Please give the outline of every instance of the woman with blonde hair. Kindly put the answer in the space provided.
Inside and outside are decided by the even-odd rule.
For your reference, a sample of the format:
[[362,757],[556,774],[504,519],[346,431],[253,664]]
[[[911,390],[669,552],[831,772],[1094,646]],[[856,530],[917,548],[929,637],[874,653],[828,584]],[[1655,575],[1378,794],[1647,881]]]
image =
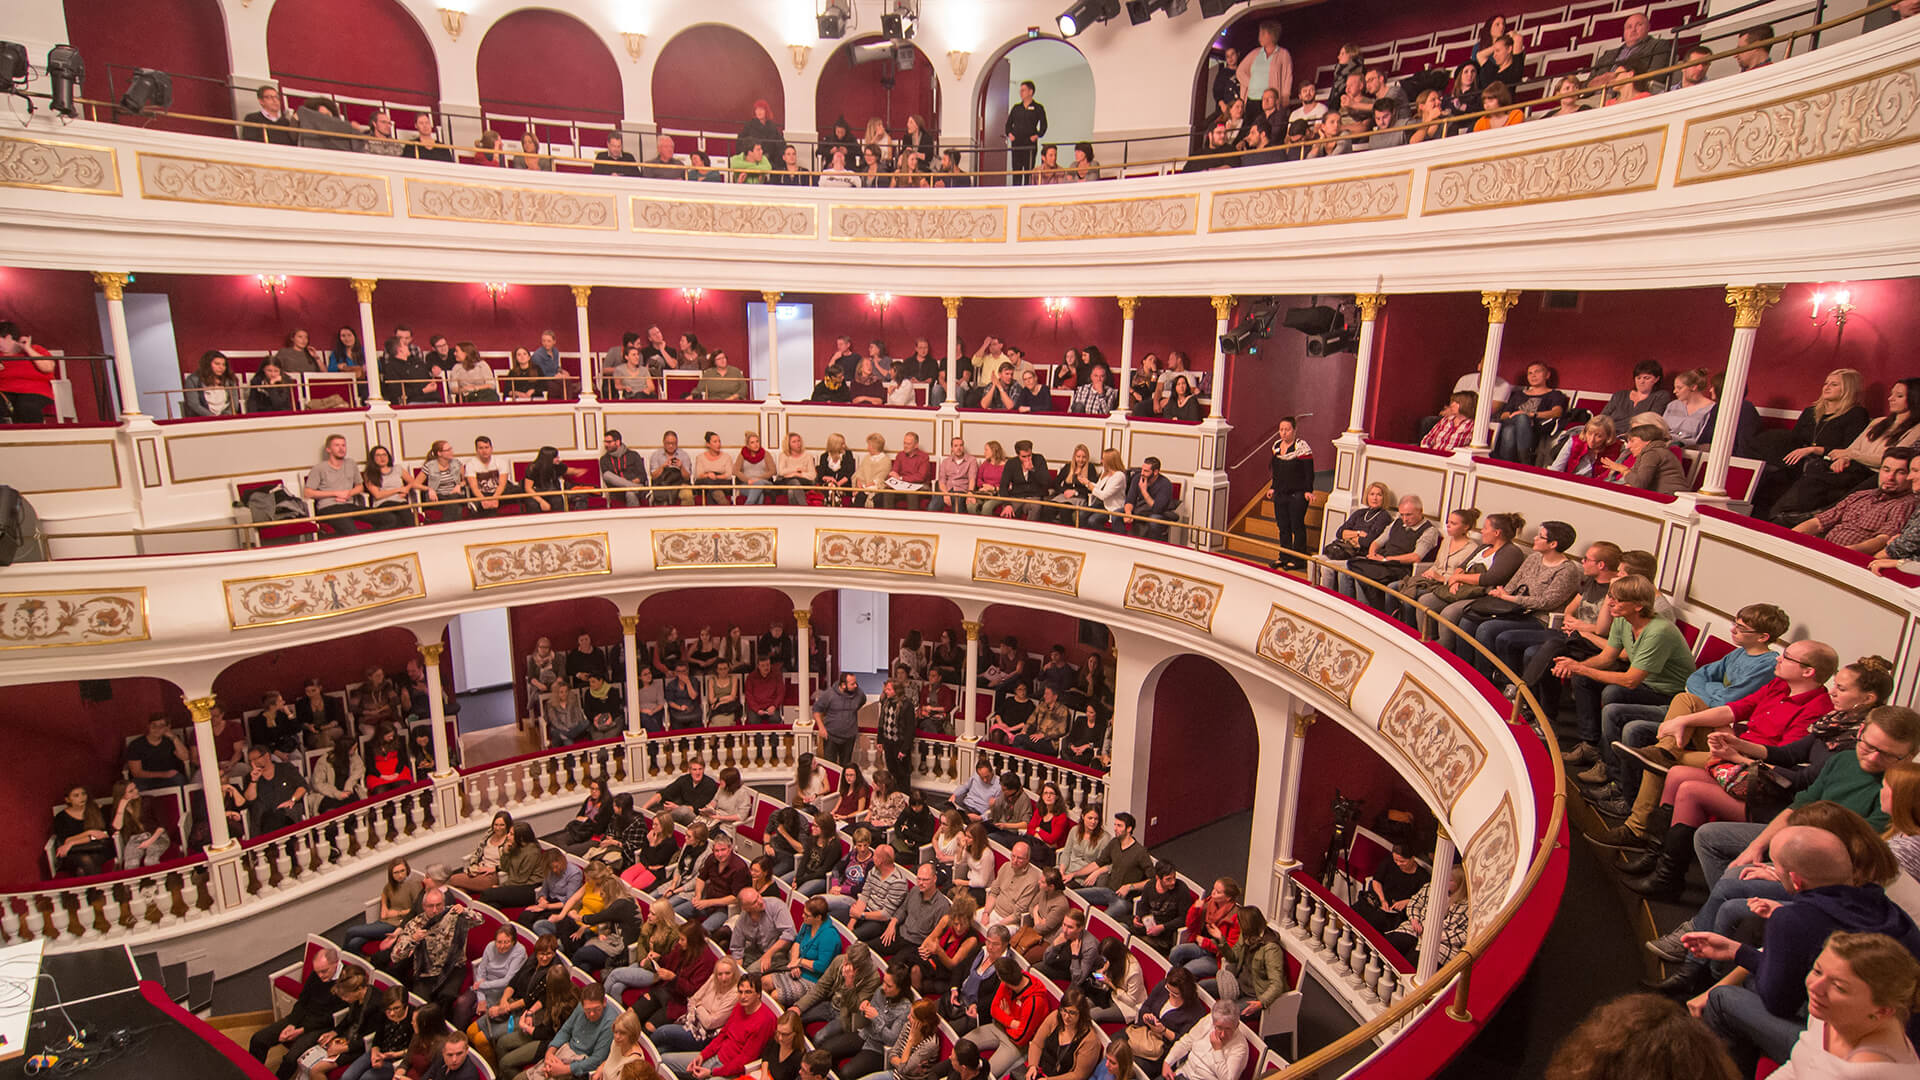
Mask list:
[[[774,484],[794,488],[812,487],[816,482],[817,471],[815,458],[807,452],[804,437],[797,432],[790,432],[786,441],[786,447],[777,457]],[[798,490],[788,491],[787,502],[791,505],[805,505],[807,501],[807,492]]]
[[1753,439],[1756,453],[1765,463],[1765,473],[1753,500],[1755,516],[1764,518],[1777,500],[1798,476],[1804,461],[1820,459],[1837,449],[1848,446],[1865,430],[1870,419],[1867,409],[1860,402],[1863,380],[1857,369],[1843,368],[1829,371],[1815,400],[1804,409],[1790,430],[1773,429],[1757,433]]
[[121,869],[132,869],[159,864],[172,846],[165,829],[149,828],[144,819],[143,804],[137,784],[130,779],[118,783],[110,828],[117,839]]
[[614,1019],[612,1034],[612,1048],[600,1066],[592,1075],[593,1080],[620,1080],[629,1064],[634,1061],[647,1062],[641,1045],[644,1034],[642,1024],[634,1012],[625,1009]]
[[1334,588],[1339,577],[1332,568],[1344,567],[1349,560],[1362,557],[1394,521],[1396,502],[1392,491],[1385,482],[1375,481],[1367,485],[1361,503],[1338,526],[1332,539],[1327,540],[1322,549],[1322,565],[1314,567],[1314,578],[1317,584],[1329,589]]
[[[1054,491],[1052,501],[1076,508],[1090,506],[1094,485],[1100,474],[1099,468],[1093,464],[1090,450],[1083,442],[1073,448],[1069,462],[1062,466],[1053,482]],[[1060,521],[1077,524],[1083,523],[1086,516],[1084,512],[1060,511]]]
[[819,456],[816,473],[818,484],[827,488],[824,500],[826,505],[836,507],[847,505],[855,477],[856,463],[848,448],[843,435],[835,431],[827,437],[824,451]]
[[1830,936],[1806,978],[1809,1019],[1786,1064],[1771,1075],[1789,1080],[1864,1080],[1913,1076],[1920,1071],[1920,1055],[1906,1033],[1909,1019],[1920,1006],[1920,962],[1902,945],[1886,935],[1836,932]]
[[1612,420],[1603,414],[1594,414],[1582,429],[1571,436],[1564,445],[1551,466],[1553,471],[1575,476],[1593,477],[1606,471],[1601,461],[1619,457],[1622,447]]
[[883,166],[890,168],[894,155],[894,140],[887,131],[883,119],[874,115],[869,119],[861,140],[863,146],[875,149]]
[[688,999],[687,1009],[679,1022],[659,1026],[652,1031],[652,1041],[657,1049],[664,1053],[700,1050],[723,1027],[738,1001],[738,985],[741,972],[738,962],[729,956],[723,956],[716,961],[709,979]]
[[1117,520],[1112,516],[1124,510],[1127,474],[1126,464],[1117,448],[1104,449],[1101,457],[1099,474],[1091,488],[1088,501],[1090,511],[1083,515],[1081,524],[1089,528],[1102,529],[1109,528]]
[[[988,440],[978,466],[975,491],[977,495],[986,496],[997,493],[1008,460],[1002,444],[996,440]],[[988,498],[970,499],[967,505],[970,512],[989,516],[996,515],[1000,504]]]
[[887,452],[886,438],[883,434],[875,432],[866,437],[867,453],[860,460],[854,471],[853,487],[857,489],[854,499],[854,506],[863,507],[872,504],[878,506],[875,495],[885,487],[885,482],[891,470],[892,458]]

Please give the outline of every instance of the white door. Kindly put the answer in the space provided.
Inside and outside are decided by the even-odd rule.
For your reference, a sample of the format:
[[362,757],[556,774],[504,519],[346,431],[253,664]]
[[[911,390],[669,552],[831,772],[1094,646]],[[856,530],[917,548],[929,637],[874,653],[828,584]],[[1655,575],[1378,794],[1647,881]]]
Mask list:
[[450,621],[449,632],[453,666],[454,688],[456,693],[511,685],[516,668],[511,653],[507,608],[497,608],[459,614]]
[[839,590],[839,622],[837,647],[840,670],[861,673],[886,672],[892,655],[888,643],[889,594],[843,588]]
[[[811,393],[814,382],[813,304],[805,303],[779,303],[776,310],[779,380],[782,399],[790,401],[805,400]],[[749,302],[747,312],[749,338],[750,378],[754,394],[763,398],[768,386],[769,350],[765,302]]]
[[[167,294],[128,293],[123,296],[140,410],[150,416],[175,417],[182,415],[179,390],[182,386],[182,373]],[[96,305],[102,340],[111,349],[112,336],[104,293],[96,293]],[[110,364],[106,369],[109,379],[117,379],[117,372]]]

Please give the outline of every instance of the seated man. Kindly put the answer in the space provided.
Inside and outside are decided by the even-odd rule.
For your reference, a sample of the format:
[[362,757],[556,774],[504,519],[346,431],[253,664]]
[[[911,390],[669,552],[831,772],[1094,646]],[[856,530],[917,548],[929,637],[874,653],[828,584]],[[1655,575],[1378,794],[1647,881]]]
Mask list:
[[918,956],[932,931],[949,910],[951,901],[939,889],[938,876],[933,862],[925,862],[918,867],[913,888],[906,892],[890,913],[884,930],[877,938],[877,950],[888,959],[902,953],[911,953]]
[[608,429],[603,435],[603,453],[599,463],[602,487],[624,489],[621,493],[607,497],[611,506],[616,499],[622,499],[629,508],[640,506],[645,497],[638,491],[648,486],[648,472],[639,454],[625,445],[619,430]]
[[757,890],[745,887],[739,894],[740,916],[730,936],[729,951],[742,970],[766,974],[783,970],[789,962],[789,954],[797,934],[789,904],[778,898],[770,902]]
[[951,717],[956,706],[955,689],[946,684],[941,671],[937,667],[929,669],[925,682],[920,687],[916,713],[921,730],[946,734],[951,732]]
[[1903,529],[1915,512],[1916,498],[1911,479],[1911,463],[1917,452],[1914,447],[1896,446],[1885,451],[1878,473],[1878,482],[1874,487],[1853,492],[1834,505],[1795,526],[1795,532],[1823,537],[1830,542],[1871,556],[1880,554]]
[[691,503],[691,495],[682,488],[691,484],[694,472],[692,460],[679,446],[676,432],[669,430],[662,435],[662,448],[648,456],[648,479],[654,490],[652,502],[655,506],[678,505],[684,502]]
[[1070,710],[1061,702],[1059,694],[1052,685],[1043,687],[1040,703],[1034,708],[1031,718],[1026,724],[1024,734],[1014,740],[1015,747],[1054,757],[1063,757],[1061,742],[1071,728],[1072,716]]
[[1030,845],[1022,841],[1011,845],[1009,858],[997,871],[987,891],[986,900],[977,917],[978,922],[982,927],[1017,926],[1022,915],[1030,909],[1041,888],[1044,873],[1032,863]]
[[449,904],[445,889],[435,888],[423,892],[419,912],[400,924],[381,944],[374,963],[402,979],[410,992],[447,1010],[460,992],[466,965],[465,950],[467,931],[480,920],[462,904]]
[[700,683],[691,677],[687,659],[683,656],[676,660],[671,674],[665,679],[662,691],[666,706],[667,724],[670,731],[701,727],[701,703],[702,699]]
[[397,722],[400,718],[400,695],[398,686],[387,679],[384,669],[376,666],[365,669],[363,684],[350,693],[349,710],[358,720],[362,734],[369,734],[381,724]]
[[1619,702],[1664,705],[1683,689],[1694,667],[1691,650],[1675,624],[1654,614],[1657,589],[1649,579],[1632,575],[1615,579],[1608,587],[1608,612],[1611,618],[1606,649],[1584,662],[1565,655],[1554,662],[1553,674],[1565,680],[1575,703],[1579,742],[1564,756],[1567,765],[1591,766],[1600,760],[1600,748],[1606,744],[1601,727],[1603,706]]
[[860,892],[853,902],[845,920],[858,938],[871,944],[879,940],[890,925],[890,921],[916,883],[914,874],[899,865],[892,845],[881,843],[874,848],[872,865],[868,870]]
[[596,976],[580,989],[579,1002],[561,1024],[548,1044],[542,1061],[521,1072],[515,1080],[561,1080],[566,1077],[585,1078],[594,1076],[609,1055],[612,1047],[615,1015],[607,1006],[605,986]]
[[241,791],[230,785],[225,789],[231,801],[229,806],[245,809],[251,836],[257,836],[293,825],[306,816],[307,785],[290,766],[275,761],[264,748],[256,746],[248,751],[249,777]]
[[1129,476],[1123,512],[1137,517],[1128,521],[1129,531],[1132,535],[1164,541],[1168,540],[1170,531],[1165,522],[1179,521],[1171,484],[1160,472],[1160,460],[1149,455],[1138,470]]
[[886,483],[892,494],[885,497],[887,505],[895,508],[924,509],[928,501],[925,496],[907,493],[925,492],[930,489],[933,476],[933,464],[928,454],[920,449],[918,435],[908,431],[903,437],[901,450],[894,456]]
[[743,702],[745,711],[744,723],[751,725],[766,725],[780,722],[784,714],[784,699],[786,695],[786,682],[784,674],[766,655],[757,657],[753,670],[744,678]]
[[686,771],[665,788],[655,793],[642,808],[647,814],[666,813],[681,824],[690,824],[712,801],[718,791],[718,782],[713,778],[705,775],[703,762],[698,756],[688,760]]
[[340,973],[340,962],[336,950],[321,949],[315,956],[291,1008],[282,1021],[262,1026],[249,1040],[249,1053],[264,1064],[272,1046],[285,1046],[289,1055],[294,1055],[292,1043],[310,1030],[316,1035],[331,1028],[334,1012],[343,1005],[336,994],[335,979]]
[[1130,929],[1164,955],[1171,951],[1176,933],[1184,926],[1187,914],[1195,901],[1192,891],[1179,879],[1177,869],[1172,863],[1162,860],[1154,864],[1151,878],[1142,889],[1129,924]]
[[701,857],[695,870],[692,893],[675,896],[672,901],[673,909],[684,919],[700,919],[709,933],[719,929],[727,920],[731,907],[738,902],[738,894],[748,887],[750,878],[747,862],[735,852],[733,839],[723,834],[713,838],[709,851]]
[[127,744],[125,755],[128,773],[140,791],[185,785],[189,779],[188,756],[182,740],[174,733],[165,714],[155,713],[150,716],[144,736]]
[[1741,975],[1730,975],[1705,994],[1701,1018],[1730,1045],[1741,1068],[1751,1071],[1761,1053],[1779,1062],[1791,1056],[1805,1026],[1808,976],[1829,936],[1837,932],[1886,934],[1920,958],[1920,930],[1877,884],[1854,885],[1856,871],[1845,842],[1831,831],[1808,827],[1783,829],[1772,841],[1773,863],[1792,902],[1774,905],[1766,919],[1762,947],[1755,949],[1708,930],[1686,934],[1681,941],[1692,954],[1713,961],[1737,965]]
[[1103,906],[1109,915],[1125,926],[1131,914],[1136,897],[1142,895],[1152,878],[1153,861],[1145,846],[1135,836],[1136,818],[1129,812],[1119,812],[1114,817],[1112,835],[1096,859],[1067,877],[1067,885],[1074,888],[1090,905]]
[[954,792],[951,800],[953,807],[963,812],[972,820],[982,820],[1001,793],[1001,784],[992,764],[982,757],[977,764],[974,775]]

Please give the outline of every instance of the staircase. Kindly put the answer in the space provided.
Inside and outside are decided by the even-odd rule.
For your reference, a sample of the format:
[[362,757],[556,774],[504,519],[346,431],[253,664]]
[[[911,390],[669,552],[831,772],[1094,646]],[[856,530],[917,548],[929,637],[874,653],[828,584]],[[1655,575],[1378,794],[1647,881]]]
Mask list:
[[190,962],[163,963],[157,953],[144,953],[133,957],[141,979],[161,985],[171,1000],[203,1020],[211,1017],[214,1000],[214,973],[210,970],[192,972]]
[[[1278,528],[1272,512],[1272,503],[1269,497],[1270,485],[1264,485],[1254,500],[1229,527],[1227,553],[1264,562],[1271,561],[1275,551],[1269,545],[1278,541]],[[1308,536],[1317,551],[1328,492],[1317,489],[1311,496],[1306,517]]]

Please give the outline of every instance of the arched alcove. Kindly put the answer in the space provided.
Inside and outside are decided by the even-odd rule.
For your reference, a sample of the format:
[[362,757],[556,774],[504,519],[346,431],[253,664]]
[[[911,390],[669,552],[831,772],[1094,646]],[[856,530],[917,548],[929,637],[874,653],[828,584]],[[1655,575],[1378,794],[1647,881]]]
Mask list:
[[[164,18],[155,18],[153,5],[132,0],[64,0],[68,40],[86,59],[87,72],[81,88],[85,97],[101,101],[118,101],[136,67],[164,70],[173,76],[174,112],[217,117],[233,116],[234,96],[227,88],[231,67],[225,18],[218,0],[188,0],[168,5]],[[205,124],[161,118],[137,122],[161,129],[206,133]]]
[[[301,92],[319,92],[345,99],[376,100],[404,106],[436,108],[439,100],[438,64],[431,41],[422,25],[396,0],[277,0],[267,20],[267,49],[271,75],[297,100]],[[364,121],[370,109],[347,102],[344,110],[354,119]],[[397,115],[396,126],[406,131],[412,118]]]
[[1153,686],[1152,699],[1141,706],[1151,708],[1152,737],[1145,771],[1148,778],[1143,840],[1152,845],[1252,809],[1261,751],[1252,705],[1234,675],[1219,663],[1199,654],[1182,654],[1167,662]]
[[[732,135],[752,116],[755,100],[767,101],[775,123],[784,127],[786,115],[783,84],[775,62],[758,41],[736,28],[720,24],[702,24],[686,28],[664,44],[654,65],[651,83],[654,124],[669,131],[711,131]],[[711,154],[732,153],[732,139],[710,140],[704,149]],[[678,146],[681,153],[698,147]]]
[[6,687],[7,721],[0,729],[0,753],[10,765],[9,783],[0,786],[0,816],[26,827],[16,831],[16,841],[0,848],[0,882],[27,889],[46,877],[42,850],[29,839],[41,836],[51,808],[76,784],[85,787],[92,798],[104,797],[121,774],[125,738],[144,733],[147,721],[155,712],[165,715],[177,730],[191,724],[179,686],[153,676],[37,683]]
[[[975,138],[979,146],[1001,148],[984,153],[979,168],[982,172],[1008,168],[1004,134],[1009,108],[1019,100],[1018,87],[1023,80],[1035,82],[1035,100],[1046,108],[1048,128],[1040,144],[1059,144],[1061,164],[1071,163],[1073,143],[1091,140],[1094,130],[1095,87],[1092,69],[1077,47],[1062,39],[1044,36],[1010,42],[993,56],[980,83],[975,115]],[[1096,147],[1095,159],[1102,157]]]
[[909,45],[913,66],[905,69],[890,58],[856,62],[855,48],[883,43],[883,37],[871,36],[845,41],[823,62],[816,87],[816,125],[823,136],[831,132],[836,117],[844,117],[856,139],[863,133],[870,118],[879,117],[897,141],[905,132],[908,117],[917,115],[927,130],[937,131],[940,112],[938,81],[930,58],[916,45]]
[[[580,597],[568,599],[515,605],[508,610],[510,659],[516,666],[514,688],[517,716],[524,718],[532,714],[526,696],[525,661],[541,638],[548,638],[555,653],[564,653],[574,647],[579,633],[589,634],[597,645],[620,645],[623,632],[619,621],[620,609],[613,601],[600,597]],[[640,631],[643,647],[648,635],[644,626]]]
[[405,628],[391,627],[354,635],[323,640],[265,652],[234,662],[214,677],[213,692],[230,716],[260,707],[263,694],[278,690],[289,702],[297,699],[306,680],[316,677],[327,690],[339,690],[351,683],[363,682],[369,668],[380,668],[391,680],[403,677],[408,661],[419,658],[413,633]]
[[[480,44],[476,61],[477,87],[487,126],[508,139],[518,139],[524,125],[515,116],[618,125],[624,114],[621,68],[601,37],[588,25],[572,15],[548,9],[522,9],[493,22]],[[564,132],[542,129],[538,134],[543,141],[552,141]]]

